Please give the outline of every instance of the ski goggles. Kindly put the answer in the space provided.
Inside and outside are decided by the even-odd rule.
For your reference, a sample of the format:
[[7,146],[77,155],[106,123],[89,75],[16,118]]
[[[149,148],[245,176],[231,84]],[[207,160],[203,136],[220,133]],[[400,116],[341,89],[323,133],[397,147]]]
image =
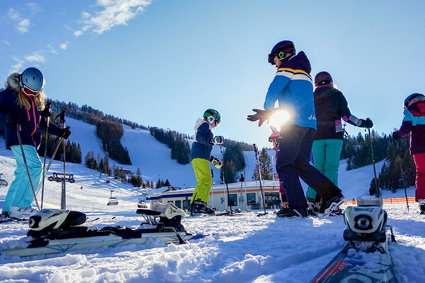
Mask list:
[[30,96],[34,97],[38,96],[40,94],[41,90],[39,91],[35,91],[26,86],[23,86],[22,88],[22,92],[27,96],[32,97]]

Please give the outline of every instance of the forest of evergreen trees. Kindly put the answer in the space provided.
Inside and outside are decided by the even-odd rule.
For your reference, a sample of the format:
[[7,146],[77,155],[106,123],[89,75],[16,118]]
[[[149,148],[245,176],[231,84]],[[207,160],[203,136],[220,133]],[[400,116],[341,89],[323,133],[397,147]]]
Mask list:
[[151,135],[157,140],[162,143],[167,145],[171,150],[171,158],[175,160],[180,164],[187,164],[190,162],[190,158],[189,153],[190,153],[190,149],[189,145],[187,141],[188,136],[179,133],[175,131],[168,130],[164,130],[160,128],[154,127],[149,128]]

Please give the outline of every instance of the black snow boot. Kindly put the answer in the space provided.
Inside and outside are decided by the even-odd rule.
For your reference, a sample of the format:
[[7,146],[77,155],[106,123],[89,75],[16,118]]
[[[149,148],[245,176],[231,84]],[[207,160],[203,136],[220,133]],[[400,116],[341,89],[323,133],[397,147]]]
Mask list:
[[281,208],[276,214],[277,217],[287,218],[298,217],[307,217],[307,211],[305,210],[300,210],[289,208]]
[[191,215],[202,214],[207,214],[211,215],[215,214],[215,212],[212,208],[208,207],[206,203],[202,201],[199,200],[195,200],[191,205],[191,210],[190,208],[191,214]]
[[337,211],[338,211],[339,207],[344,201],[344,197],[343,195],[339,193],[339,194],[334,196],[329,199],[325,200],[322,200],[319,213],[323,215],[324,216],[328,216],[333,213]]

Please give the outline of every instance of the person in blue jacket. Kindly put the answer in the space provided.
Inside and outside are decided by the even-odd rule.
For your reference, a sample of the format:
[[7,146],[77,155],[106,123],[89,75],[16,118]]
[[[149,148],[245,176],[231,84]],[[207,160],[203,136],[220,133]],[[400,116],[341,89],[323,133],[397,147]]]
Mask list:
[[[312,79],[310,75],[311,69],[310,63],[305,53],[302,51],[297,54],[293,42],[287,40],[279,42],[275,45],[268,56],[268,62],[277,68],[277,72],[268,89],[264,104],[264,110],[274,109],[277,102],[280,109],[285,109],[292,117],[282,126],[281,131],[282,138],[279,143],[278,161],[276,169],[285,191],[289,207],[283,208],[276,214],[280,217],[307,217],[307,202],[299,178],[317,191],[321,198],[320,213],[326,215],[337,209],[343,201],[341,190],[309,163],[310,154],[314,135],[316,130],[316,122]],[[261,117],[248,117],[251,121],[259,119],[261,124]]]
[[191,214],[213,214],[216,212],[207,206],[211,188],[213,184],[209,162],[212,162],[216,168],[221,168],[222,162],[211,155],[212,147],[215,144],[221,145],[224,141],[223,136],[214,136],[211,129],[215,128],[221,121],[221,116],[218,111],[212,109],[208,109],[203,113],[203,118],[199,118],[196,123],[194,128],[195,130],[195,140],[192,145],[191,150],[191,161],[197,182],[195,189],[191,198]]
[[[21,73],[12,73],[8,78],[4,89],[0,93],[0,111],[6,115],[4,132],[7,149],[11,149],[16,159],[17,167],[14,174],[15,178],[10,186],[2,209],[2,213],[1,217],[8,217],[24,219],[38,212],[30,206],[34,199],[34,194],[39,187],[42,175],[42,164],[38,154],[37,149],[40,143],[42,133],[47,127],[47,113],[41,114],[45,107],[45,96],[43,92],[44,82],[44,78],[40,70],[32,67],[26,69]],[[50,124],[49,129],[50,134],[67,138],[70,134],[69,128],[61,129],[53,124]],[[32,181],[33,188],[31,188],[28,172]],[[27,160],[25,165],[24,158]]]

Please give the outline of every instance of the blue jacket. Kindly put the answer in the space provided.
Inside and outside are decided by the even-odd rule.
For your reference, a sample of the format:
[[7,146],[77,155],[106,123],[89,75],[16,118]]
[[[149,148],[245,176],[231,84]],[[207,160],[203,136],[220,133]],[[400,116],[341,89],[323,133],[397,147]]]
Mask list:
[[316,122],[313,91],[313,83],[310,75],[311,69],[310,63],[304,52],[302,51],[295,55],[294,55],[284,60],[278,70],[274,79],[270,85],[264,103],[264,109],[268,110],[274,108],[275,102],[278,101],[280,107],[288,108],[291,112],[292,117],[288,124],[293,124],[305,127],[316,129]]
[[[31,145],[37,148],[40,143],[42,132],[46,130],[47,121],[45,118],[41,117],[40,112],[36,107],[33,98],[27,98],[31,106],[30,110],[19,105],[17,101],[17,95],[16,91],[10,88],[6,88],[0,92],[0,112],[5,112],[5,126],[4,131],[6,144],[6,148],[10,150],[10,146],[19,145],[19,143],[16,129],[18,123],[20,126],[20,133],[23,145]],[[54,135],[59,135],[60,129],[53,124],[50,124],[48,132]]]
[[210,160],[211,153],[213,144],[211,142],[213,138],[213,134],[208,123],[199,118],[195,126],[196,133],[195,134],[195,140],[192,145],[191,152],[191,159],[197,158],[201,158],[205,159]]

